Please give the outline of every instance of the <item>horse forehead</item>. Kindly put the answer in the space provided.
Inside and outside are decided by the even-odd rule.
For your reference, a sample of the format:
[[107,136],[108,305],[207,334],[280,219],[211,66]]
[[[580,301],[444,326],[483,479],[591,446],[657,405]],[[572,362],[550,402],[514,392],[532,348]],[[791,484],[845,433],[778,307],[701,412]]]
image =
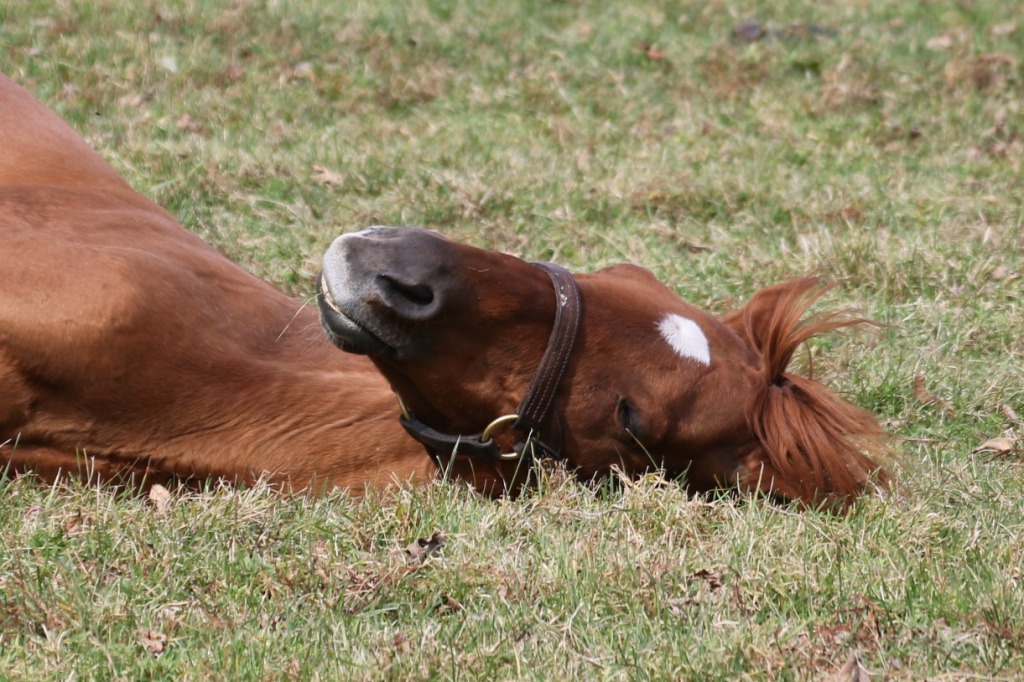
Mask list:
[[711,352],[710,343],[707,336],[699,324],[689,317],[678,313],[671,312],[663,314],[654,326],[664,342],[681,358],[707,366],[711,366]]
[[702,370],[710,368],[716,355],[726,362],[734,355],[733,344],[721,323],[706,312],[686,302],[647,271],[635,266],[618,265],[579,278],[586,288],[588,307],[596,299],[596,305],[602,309],[602,326],[607,324],[617,330],[630,329],[630,334],[613,334],[612,338],[626,340],[633,344],[642,344],[648,353],[654,353],[666,359],[672,358],[678,367]]

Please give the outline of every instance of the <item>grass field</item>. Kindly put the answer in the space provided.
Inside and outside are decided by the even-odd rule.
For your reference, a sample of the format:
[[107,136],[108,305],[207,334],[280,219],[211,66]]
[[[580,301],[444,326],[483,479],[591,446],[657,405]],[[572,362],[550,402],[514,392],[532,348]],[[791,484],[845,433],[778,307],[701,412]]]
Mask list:
[[[416,3],[311,0],[94,2],[7,0],[0,7],[0,67],[72,123],[136,187],[236,261],[299,297],[309,295],[320,255],[336,234],[376,223],[425,225],[474,244],[586,270],[625,260],[645,265],[691,302],[722,312],[760,287],[816,270],[843,281],[827,304],[860,307],[888,328],[814,343],[814,369],[847,398],[876,412],[895,435],[897,493],[862,500],[843,518],[732,498],[691,499],[655,478],[594,490],[547,470],[536,493],[515,501],[487,502],[455,483],[319,499],[286,499],[261,488],[176,494],[168,505],[72,483],[52,488],[0,478],[0,679],[498,679],[878,679],[1011,680],[1024,678],[1024,326],[1024,111],[1024,8],[1015,0],[604,2],[438,0]],[[443,531],[446,545],[420,562],[402,548]]]

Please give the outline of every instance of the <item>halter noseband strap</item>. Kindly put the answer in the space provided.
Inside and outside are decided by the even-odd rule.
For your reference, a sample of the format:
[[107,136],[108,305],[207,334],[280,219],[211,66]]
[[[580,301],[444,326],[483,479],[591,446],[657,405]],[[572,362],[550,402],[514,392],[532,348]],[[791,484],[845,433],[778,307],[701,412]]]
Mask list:
[[[518,460],[538,447],[551,456],[558,457],[561,449],[561,420],[552,410],[554,399],[563,378],[575,345],[582,315],[582,299],[578,285],[571,273],[560,266],[550,263],[534,264],[546,271],[554,286],[556,302],[555,319],[546,350],[525,397],[519,405],[516,414],[498,418],[481,433],[452,435],[436,431],[403,410],[400,422],[410,435],[425,446],[431,457],[438,461],[443,457],[461,456],[497,460]],[[518,433],[513,453],[503,453],[500,447],[490,435],[495,426],[514,419],[511,429]],[[558,430],[559,442],[552,442],[544,429],[552,421]]]

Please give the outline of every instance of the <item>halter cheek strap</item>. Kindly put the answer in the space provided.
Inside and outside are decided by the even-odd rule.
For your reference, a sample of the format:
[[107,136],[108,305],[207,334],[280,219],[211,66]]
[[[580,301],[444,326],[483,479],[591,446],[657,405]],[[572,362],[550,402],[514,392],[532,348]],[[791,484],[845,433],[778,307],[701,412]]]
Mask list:
[[[432,458],[439,462],[442,457],[466,457],[490,460],[519,460],[527,454],[534,458],[537,447],[550,457],[559,457],[561,448],[562,420],[553,409],[553,402],[566,370],[577,340],[582,314],[582,299],[578,285],[571,273],[560,266],[550,263],[535,263],[536,266],[546,271],[553,283],[556,301],[555,319],[546,349],[526,395],[519,405],[515,414],[497,418],[481,432],[476,434],[446,434],[430,428],[404,409],[399,422],[413,438],[423,444]],[[513,451],[505,454],[492,437],[493,433],[507,422],[512,422],[511,428],[517,435]],[[552,440],[552,430],[544,431],[548,426],[557,431],[558,440]]]

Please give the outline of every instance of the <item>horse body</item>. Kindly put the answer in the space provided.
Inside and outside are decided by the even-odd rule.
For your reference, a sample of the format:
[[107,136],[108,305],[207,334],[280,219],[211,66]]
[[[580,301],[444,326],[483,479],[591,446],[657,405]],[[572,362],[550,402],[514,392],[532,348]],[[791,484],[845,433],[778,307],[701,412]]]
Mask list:
[[340,353],[324,340],[317,314],[241,269],[178,224],[167,212],[135,192],[58,117],[5,77],[0,82],[0,266],[0,445],[0,457],[18,469],[29,468],[51,479],[59,472],[109,476],[144,473],[149,479],[225,477],[245,482],[263,474],[300,488],[316,483],[354,487],[432,473],[432,462],[397,426],[394,396],[372,365],[362,357]]
[[[416,228],[373,228],[342,236],[328,249],[319,286],[320,316],[233,264],[135,191],[62,120],[10,80],[0,76],[0,450],[0,463],[53,478],[62,473],[110,478],[133,474],[150,480],[220,478],[248,481],[263,475],[294,488],[353,487],[434,475],[438,463],[487,494],[519,489],[531,465],[520,441],[541,443],[586,479],[618,470],[632,476],[654,468],[683,476],[695,490],[737,485],[811,503],[849,499],[886,474],[881,466],[882,432],[871,415],[845,402],[817,383],[786,371],[795,347],[814,334],[854,322],[840,318],[802,319],[815,294],[812,279],[759,292],[745,308],[720,320],[686,303],[641,268],[626,265],[566,278],[580,298],[581,310],[570,341],[553,337],[567,295],[550,272],[511,256],[472,248]],[[522,407],[539,377],[547,401],[534,434],[493,433],[493,442],[517,456],[490,459],[460,456],[460,434],[479,434],[478,444],[492,441],[487,424]],[[405,404],[408,433],[454,434],[450,453],[431,449],[435,461],[400,425],[395,395]],[[564,344],[557,374],[537,373],[551,345]]]

